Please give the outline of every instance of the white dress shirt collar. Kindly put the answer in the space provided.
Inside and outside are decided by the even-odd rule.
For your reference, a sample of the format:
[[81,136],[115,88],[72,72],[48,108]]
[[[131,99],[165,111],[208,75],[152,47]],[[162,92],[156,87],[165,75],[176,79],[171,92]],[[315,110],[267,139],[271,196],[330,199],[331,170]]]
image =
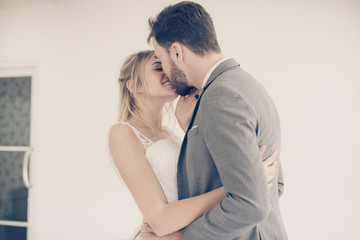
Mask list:
[[223,58],[214,64],[212,68],[208,71],[204,78],[202,86],[202,90],[203,89],[205,85],[212,73],[215,69],[218,66],[223,62],[231,58],[227,58],[225,57]]

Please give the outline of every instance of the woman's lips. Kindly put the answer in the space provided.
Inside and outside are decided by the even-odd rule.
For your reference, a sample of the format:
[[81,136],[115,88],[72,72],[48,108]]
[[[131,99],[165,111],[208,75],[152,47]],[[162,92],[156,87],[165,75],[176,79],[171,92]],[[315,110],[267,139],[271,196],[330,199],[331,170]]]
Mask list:
[[161,81],[161,84],[170,85],[171,85],[170,81],[168,79],[164,79],[166,80]]

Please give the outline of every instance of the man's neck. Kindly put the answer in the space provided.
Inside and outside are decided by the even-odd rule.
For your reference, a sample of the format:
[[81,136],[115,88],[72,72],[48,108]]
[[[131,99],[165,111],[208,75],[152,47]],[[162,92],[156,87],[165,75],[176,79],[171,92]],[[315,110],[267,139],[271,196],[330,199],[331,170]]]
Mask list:
[[223,54],[221,53],[211,53],[204,56],[198,56],[194,58],[194,62],[191,66],[192,75],[190,80],[197,89],[201,90],[203,85],[203,81],[206,75],[215,64],[219,61],[224,58]]

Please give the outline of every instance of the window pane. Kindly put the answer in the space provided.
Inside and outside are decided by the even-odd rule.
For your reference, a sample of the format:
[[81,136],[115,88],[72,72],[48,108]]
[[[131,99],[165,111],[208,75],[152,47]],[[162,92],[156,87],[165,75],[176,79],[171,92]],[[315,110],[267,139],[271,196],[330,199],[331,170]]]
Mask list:
[[30,123],[31,89],[31,77],[20,77],[16,78],[0,78],[0,146],[29,146],[30,140]]
[[26,234],[27,228],[25,227],[20,227],[4,226],[0,226],[0,240],[26,240]]

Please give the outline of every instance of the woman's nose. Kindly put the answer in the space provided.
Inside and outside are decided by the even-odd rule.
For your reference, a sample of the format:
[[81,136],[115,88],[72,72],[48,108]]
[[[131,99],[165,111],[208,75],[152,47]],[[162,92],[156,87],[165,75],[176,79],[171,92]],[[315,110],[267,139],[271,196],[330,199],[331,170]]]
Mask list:
[[167,78],[168,80],[168,78],[167,74],[163,72],[163,73],[162,77],[165,78]]

